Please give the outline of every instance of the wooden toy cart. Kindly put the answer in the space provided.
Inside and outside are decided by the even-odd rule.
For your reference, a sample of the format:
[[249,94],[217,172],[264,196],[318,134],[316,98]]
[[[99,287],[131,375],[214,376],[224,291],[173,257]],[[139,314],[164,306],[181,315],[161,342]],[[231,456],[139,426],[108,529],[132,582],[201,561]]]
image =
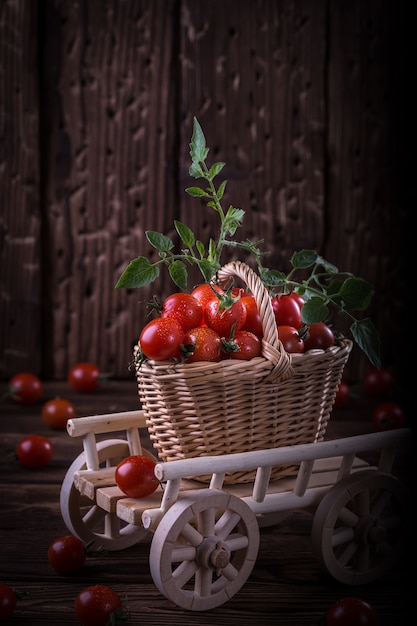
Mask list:
[[[296,509],[312,513],[312,548],[319,562],[335,579],[345,584],[365,584],[381,577],[391,568],[406,541],[409,499],[405,488],[392,472],[397,447],[407,446],[412,436],[408,428],[301,445],[227,455],[185,459],[156,464],[155,473],[161,484],[152,495],[142,499],[128,498],[116,485],[114,475],[117,463],[130,454],[152,454],[142,448],[139,429],[146,428],[144,413],[137,411],[71,419],[66,428],[72,437],[82,437],[84,451],[72,463],[63,481],[60,498],[62,516],[69,531],[84,541],[108,550],[122,550],[142,540],[146,534],[153,533],[149,559],[152,578],[160,592],[179,607],[194,611],[205,611],[223,604],[239,591],[250,575],[257,558],[261,528],[275,524]],[[257,469],[254,483],[225,485],[223,481],[226,472]],[[270,481],[271,467],[296,463],[299,468],[296,477]],[[374,466],[359,457],[362,452],[378,459]],[[97,435],[117,432],[121,438],[98,439]],[[211,480],[207,485],[192,478],[210,474]]]

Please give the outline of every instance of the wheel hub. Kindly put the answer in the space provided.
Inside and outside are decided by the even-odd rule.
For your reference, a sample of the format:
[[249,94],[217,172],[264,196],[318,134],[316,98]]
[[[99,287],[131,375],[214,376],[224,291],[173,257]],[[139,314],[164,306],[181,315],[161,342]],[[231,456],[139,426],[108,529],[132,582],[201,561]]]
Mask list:
[[363,545],[376,544],[382,544],[386,539],[387,535],[385,527],[381,525],[378,518],[374,516],[369,515],[361,518],[358,524],[356,532],[356,537]]
[[197,553],[197,561],[200,566],[210,569],[215,570],[217,575],[220,575],[222,569],[224,569],[230,562],[231,553],[230,550],[225,543],[218,539],[218,537],[213,536],[205,538],[198,548]]

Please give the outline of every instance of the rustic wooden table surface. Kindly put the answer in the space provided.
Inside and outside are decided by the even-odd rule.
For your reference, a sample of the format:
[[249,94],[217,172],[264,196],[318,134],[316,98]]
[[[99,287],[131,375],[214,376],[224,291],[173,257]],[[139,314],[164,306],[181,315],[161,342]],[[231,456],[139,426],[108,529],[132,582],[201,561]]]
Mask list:
[[[70,464],[82,450],[80,439],[72,439],[65,431],[54,431],[44,425],[39,414],[44,402],[58,396],[72,400],[79,416],[93,415],[138,409],[139,405],[135,381],[118,381],[109,381],[95,394],[80,394],[71,390],[66,382],[45,383],[43,399],[34,406],[21,406],[8,399],[0,405],[1,454],[0,459],[0,580],[27,593],[18,602],[14,615],[7,623],[23,626],[70,626],[78,623],[73,610],[74,599],[80,590],[89,585],[98,583],[110,586],[125,598],[131,615],[127,623],[136,626],[179,624],[235,625],[318,626],[322,621],[326,608],[337,599],[348,596],[361,597],[374,605],[380,616],[380,626],[399,626],[408,623],[412,595],[408,565],[412,566],[412,544],[406,556],[383,579],[365,586],[351,587],[335,581],[323,572],[312,554],[310,533],[311,517],[302,512],[294,512],[278,525],[262,529],[260,548],[256,564],[249,578],[240,591],[225,604],[213,610],[199,613],[185,611],[164,598],[155,587],[149,571],[149,551],[151,536],[131,548],[88,558],[82,570],[77,575],[65,576],[57,574],[50,566],[47,559],[47,549],[52,539],[68,533],[60,514],[59,497],[61,483]],[[372,432],[369,402],[360,397],[350,401],[349,407],[333,411],[326,438]],[[13,455],[16,445],[23,436],[32,433],[47,435],[55,447],[53,459],[45,469],[34,471],[23,469]],[[399,458],[397,472],[406,483],[411,482],[408,455]]]

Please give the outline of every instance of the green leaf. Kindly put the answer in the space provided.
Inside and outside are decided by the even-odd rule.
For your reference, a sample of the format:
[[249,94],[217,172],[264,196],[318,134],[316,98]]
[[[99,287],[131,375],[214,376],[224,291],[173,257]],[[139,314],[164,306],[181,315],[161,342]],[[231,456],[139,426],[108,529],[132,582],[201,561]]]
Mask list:
[[188,275],[186,267],[184,263],[179,260],[175,260],[169,267],[169,273],[172,280],[181,290],[187,290],[187,285]]
[[213,164],[210,169],[208,174],[208,178],[209,180],[213,180],[222,170],[224,168],[225,164],[224,162],[218,162],[214,164]]
[[187,226],[179,221],[174,220],[174,224],[177,231],[184,245],[191,249],[195,243],[195,237],[193,231]]
[[321,298],[313,297],[305,302],[301,310],[302,318],[303,323],[310,324],[324,321],[328,314],[328,309]]
[[362,320],[357,320],[351,325],[350,330],[355,341],[367,356],[370,361],[375,367],[380,368],[381,366],[380,353],[380,338],[378,333],[370,318],[366,318]]
[[220,265],[217,263],[213,263],[206,259],[202,259],[197,261],[200,271],[204,277],[205,281],[208,282],[215,276],[216,272],[220,269]]
[[318,255],[314,250],[307,250],[303,249],[303,250],[296,252],[292,255],[291,262],[292,266],[296,269],[305,269],[314,265],[316,262]]
[[205,252],[205,248],[203,243],[199,240],[197,240],[196,245],[197,250],[200,256],[200,257],[204,257]]
[[286,276],[283,272],[263,267],[259,267],[259,272],[260,278],[267,288],[273,288],[280,287],[286,283]]
[[199,163],[195,163],[193,162],[190,167],[189,169],[189,173],[191,177],[198,178],[205,178],[205,175]]
[[217,196],[219,200],[221,200],[224,194],[225,189],[227,184],[227,180],[225,180],[221,182],[217,191]]
[[206,147],[206,142],[204,134],[200,125],[196,117],[194,117],[193,132],[190,145],[190,152],[191,158],[193,163],[200,163],[205,161],[207,157],[209,151]]
[[210,197],[209,195],[206,191],[201,188],[197,187],[190,187],[185,189],[185,190],[190,196],[195,197]]
[[340,290],[340,296],[348,309],[357,310],[364,310],[368,308],[373,294],[373,288],[371,284],[360,278],[350,277],[345,280]]
[[225,216],[223,228],[224,232],[229,234],[230,236],[234,235],[236,231],[242,224],[245,213],[242,209],[238,209],[233,207],[234,206],[230,206]]
[[138,257],[130,262],[120,277],[116,285],[116,288],[140,288],[155,281],[158,277],[160,272],[158,266],[151,264],[146,257]]
[[164,235],[155,231],[146,231],[145,234],[150,244],[154,247],[161,252],[169,252],[175,246],[171,239]]

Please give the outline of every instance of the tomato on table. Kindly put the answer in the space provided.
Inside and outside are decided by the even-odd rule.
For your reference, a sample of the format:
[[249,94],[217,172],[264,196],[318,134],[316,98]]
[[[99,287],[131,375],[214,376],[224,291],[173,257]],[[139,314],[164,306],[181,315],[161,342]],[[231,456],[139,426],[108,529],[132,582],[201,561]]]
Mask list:
[[385,431],[403,427],[406,421],[404,409],[396,402],[384,402],[373,408],[372,415],[372,422],[375,429],[379,431]]
[[61,574],[72,574],[78,572],[83,566],[86,559],[86,549],[84,543],[77,537],[70,535],[55,538],[49,545],[47,555],[49,563],[54,570]]
[[122,460],[117,466],[115,472],[115,479],[118,486],[127,496],[134,498],[142,498],[154,492],[160,484],[154,473],[156,462],[149,457],[142,455],[132,455]]
[[0,582],[0,621],[6,620],[13,615],[16,607],[17,602],[17,598],[16,593],[8,584]]
[[390,395],[394,384],[394,376],[392,372],[389,368],[383,367],[380,368],[372,367],[365,374],[363,380],[363,386],[366,394],[373,397]]
[[76,391],[83,393],[89,393],[98,390],[100,382],[101,376],[100,370],[97,365],[89,362],[81,362],[72,366],[69,371],[67,378],[70,385]]
[[341,380],[338,387],[335,398],[334,403],[334,408],[341,408],[345,407],[349,403],[350,395],[350,389],[349,385],[345,381]]
[[41,412],[41,416],[44,423],[50,428],[56,430],[66,430],[67,420],[76,416],[76,409],[72,402],[63,398],[56,398],[48,401],[43,405]]
[[40,469],[48,465],[53,455],[53,446],[49,439],[41,435],[33,434],[34,435],[29,435],[20,440],[16,448],[16,454],[22,466],[28,469]]
[[77,596],[74,603],[74,610],[77,618],[82,626],[106,626],[111,623],[118,623],[117,616],[124,614],[126,619],[127,614],[123,609],[121,598],[112,588],[104,585],[97,584],[84,588]]
[[325,620],[325,626],[379,626],[379,617],[374,607],[369,603],[360,598],[354,597],[345,597],[332,604],[327,610]]
[[9,380],[8,389],[4,395],[3,393],[3,398],[9,397],[18,403],[26,405],[33,404],[39,401],[43,393],[43,383],[39,377],[29,372],[22,372],[15,375]]

